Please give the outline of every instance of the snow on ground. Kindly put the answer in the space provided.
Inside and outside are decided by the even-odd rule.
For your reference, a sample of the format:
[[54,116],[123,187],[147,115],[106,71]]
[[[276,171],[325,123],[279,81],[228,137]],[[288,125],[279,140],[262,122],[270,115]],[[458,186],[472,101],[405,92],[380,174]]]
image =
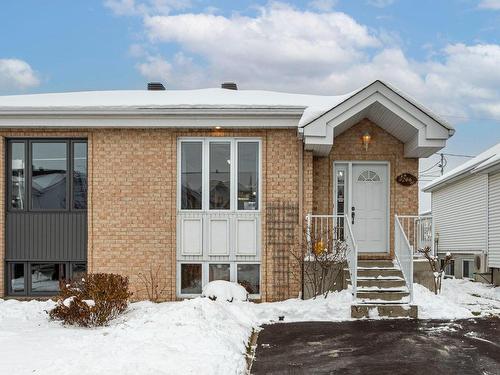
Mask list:
[[213,300],[226,301],[230,302],[237,301],[248,301],[248,293],[244,287],[239,284],[232,282],[221,280],[210,281],[203,289],[202,294],[203,297],[207,297]]
[[460,279],[444,279],[442,285],[442,293],[437,296],[424,287],[418,284],[414,284],[414,299],[416,304],[419,305],[419,317],[422,319],[456,319],[471,318],[477,316],[497,315],[500,316],[500,287],[493,287],[487,284]]
[[[54,307],[54,302],[0,300],[0,350],[2,357],[0,364],[0,374],[52,374],[68,368],[73,372],[87,374],[221,374],[241,374],[245,372],[245,355],[247,343],[252,330],[266,323],[278,322],[282,316],[284,322],[301,321],[339,321],[350,320],[350,306],[352,299],[349,291],[332,293],[326,298],[304,301],[296,299],[272,303],[232,302],[211,301],[207,298],[198,298],[181,302],[154,304],[150,302],[132,303],[128,311],[106,327],[90,329],[65,327],[58,322],[49,321],[45,311]],[[449,319],[474,317],[473,312],[500,314],[500,288],[492,288],[483,284],[460,280],[444,280],[442,295],[437,296],[419,285],[415,284],[415,301],[419,306],[420,318]]]

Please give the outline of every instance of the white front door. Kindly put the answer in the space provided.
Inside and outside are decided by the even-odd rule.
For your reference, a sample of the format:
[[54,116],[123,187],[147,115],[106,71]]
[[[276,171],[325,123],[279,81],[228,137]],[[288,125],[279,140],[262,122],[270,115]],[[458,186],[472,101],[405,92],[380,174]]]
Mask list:
[[361,164],[353,163],[351,177],[352,185],[352,195],[350,211],[350,218],[354,237],[356,241],[359,252],[389,252],[388,229],[388,168],[386,164]]

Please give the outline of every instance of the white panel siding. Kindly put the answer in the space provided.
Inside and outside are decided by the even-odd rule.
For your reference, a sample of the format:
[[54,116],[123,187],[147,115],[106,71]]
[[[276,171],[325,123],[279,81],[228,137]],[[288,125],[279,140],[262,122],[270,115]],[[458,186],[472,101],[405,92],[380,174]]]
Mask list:
[[489,217],[488,240],[488,267],[500,268],[500,173],[489,176],[489,183],[488,206]]
[[472,175],[468,177],[440,189],[432,193],[432,209],[436,231],[439,235],[439,252],[450,251],[469,251],[473,252],[486,251],[487,243],[487,233],[488,175]]

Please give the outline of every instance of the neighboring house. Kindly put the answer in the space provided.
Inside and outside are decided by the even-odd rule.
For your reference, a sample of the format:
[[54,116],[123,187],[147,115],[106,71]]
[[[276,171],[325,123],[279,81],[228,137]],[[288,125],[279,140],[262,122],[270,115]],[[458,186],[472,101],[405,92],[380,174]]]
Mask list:
[[[356,259],[391,261],[398,253],[407,285],[411,285],[411,249],[395,215],[418,215],[418,187],[411,178],[418,175],[419,158],[427,157],[443,148],[454,131],[451,126],[401,92],[378,80],[362,89],[344,96],[318,96],[228,89],[162,90],[113,91],[25,95],[0,97],[0,133],[5,161],[0,167],[6,199],[1,205],[4,241],[0,241],[0,296],[33,296],[52,294],[59,278],[77,278],[85,271],[118,273],[128,276],[137,299],[146,298],[140,275],[155,274],[167,301],[200,295],[203,285],[218,278],[242,283],[254,298],[268,301],[296,297],[302,289],[290,251],[305,243],[306,214],[321,214],[342,219],[329,222],[341,227],[350,250],[349,267],[356,283]],[[320,216],[308,216],[309,229],[318,228]]]
[[446,252],[452,252],[454,261],[452,265],[446,270],[447,274],[460,278],[467,278],[500,284],[500,143],[463,164],[439,177],[425,187],[423,191],[432,193],[432,214],[434,221],[434,228],[437,253],[442,258]]

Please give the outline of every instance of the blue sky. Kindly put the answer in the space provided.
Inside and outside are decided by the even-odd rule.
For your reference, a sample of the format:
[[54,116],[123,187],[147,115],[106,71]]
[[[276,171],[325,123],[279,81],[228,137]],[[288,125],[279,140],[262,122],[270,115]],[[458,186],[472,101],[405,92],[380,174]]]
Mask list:
[[[393,0],[321,0],[272,2],[264,1],[150,0],[96,0],[72,1],[4,0],[0,6],[0,94],[112,89],[143,89],[148,80],[162,80],[171,88],[191,88],[215,86],[224,80],[234,80],[243,88],[326,94],[343,94],[378,78],[389,81],[450,121],[458,130],[444,152],[474,155],[500,141],[500,0],[413,1]],[[450,156],[448,167],[459,164],[465,159]],[[435,159],[421,162],[423,169],[433,164]]]

